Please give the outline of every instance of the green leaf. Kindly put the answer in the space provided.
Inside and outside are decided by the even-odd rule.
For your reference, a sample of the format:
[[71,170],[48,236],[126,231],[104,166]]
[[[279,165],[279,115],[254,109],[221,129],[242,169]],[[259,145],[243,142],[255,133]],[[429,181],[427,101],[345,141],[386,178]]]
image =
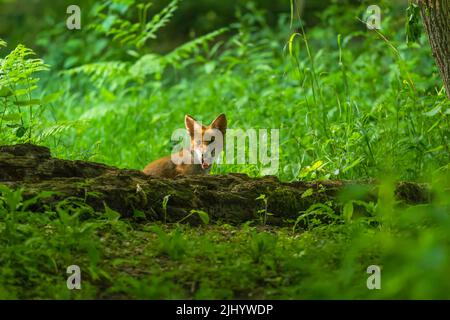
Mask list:
[[14,94],[12,90],[7,87],[0,87],[0,97],[8,97],[13,95]]
[[210,62],[209,62],[204,65],[206,75],[207,74],[211,74],[216,68],[216,63],[212,61]]
[[163,199],[162,206],[164,210],[167,210],[167,205],[169,200],[171,196],[171,194],[166,195]]
[[18,89],[14,90],[14,95],[17,97],[27,95],[29,94],[30,90],[26,89]]
[[20,138],[24,136],[27,130],[25,127],[21,126],[19,127],[18,127],[15,133],[16,137]]
[[199,217],[202,221],[204,224],[208,224],[209,222],[209,217],[208,213],[205,212],[201,210],[191,210],[191,213],[197,213]]
[[342,171],[344,173],[346,172],[360,163],[365,159],[362,157],[360,157],[354,161],[349,165],[345,167]]
[[40,99],[30,99],[32,100],[19,101],[15,101],[14,104],[18,106],[24,106],[37,105],[41,105],[42,103]]
[[441,121],[441,118],[439,118],[427,131],[428,134],[430,132],[439,125]]
[[42,105],[43,104],[47,104],[52,102],[58,99],[63,95],[64,91],[61,90],[56,92],[45,96],[41,98]]
[[296,35],[297,36],[301,37],[301,34],[299,33],[293,33],[290,37],[288,42],[288,46],[289,54],[291,57],[293,54],[293,43],[295,39]]
[[353,208],[353,203],[351,200],[344,205],[343,212],[343,216],[346,221],[350,221],[353,215],[354,207]]
[[430,117],[434,116],[440,112],[441,110],[441,105],[439,105],[435,107],[429,111],[425,112],[424,115]]
[[304,191],[301,197],[301,198],[305,198],[311,196],[313,194],[313,190],[312,188],[308,188],[305,192]]
[[420,11],[419,7],[415,4],[414,3],[410,3],[406,11],[406,23],[405,27],[406,31],[406,41],[408,45],[412,43],[418,42],[421,32],[420,25],[419,23],[421,18],[420,17]]
[[2,119],[4,120],[2,121],[16,121],[20,120],[21,114],[17,113],[13,113],[15,114],[8,114],[4,115]]
[[35,196],[30,199],[23,201],[23,202],[22,206],[23,210],[27,210],[30,206],[35,204],[39,201],[43,199],[45,199],[51,197],[51,196],[59,194],[58,192],[48,191],[42,191],[37,195]]
[[113,221],[118,221],[121,215],[116,211],[108,207],[106,203],[104,203],[105,210],[105,214],[103,215],[108,219],[106,220]]
[[260,196],[255,199],[256,200],[264,200],[266,198],[265,194],[261,194]]
[[311,167],[310,171],[314,171],[318,169],[323,165],[323,161],[321,160],[319,160],[315,162]]
[[145,213],[139,210],[135,209],[133,212],[133,217],[136,218],[145,218]]

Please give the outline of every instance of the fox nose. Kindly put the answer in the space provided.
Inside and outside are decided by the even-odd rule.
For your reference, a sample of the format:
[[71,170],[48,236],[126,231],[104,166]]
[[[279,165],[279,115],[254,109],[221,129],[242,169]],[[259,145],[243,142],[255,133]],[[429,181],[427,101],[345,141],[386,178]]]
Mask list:
[[206,155],[207,154],[202,154],[201,160],[203,164],[204,163],[210,165],[212,162],[212,158]]
[[207,158],[203,155],[205,154],[202,154],[201,165],[202,169],[208,169],[211,165],[211,161],[207,161]]

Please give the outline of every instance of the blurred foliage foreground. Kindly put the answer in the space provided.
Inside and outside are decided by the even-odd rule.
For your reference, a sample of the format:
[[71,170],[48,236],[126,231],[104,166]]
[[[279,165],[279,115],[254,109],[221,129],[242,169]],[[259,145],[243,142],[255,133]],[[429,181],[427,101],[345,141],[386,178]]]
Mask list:
[[[55,210],[30,211],[36,199],[24,200],[20,190],[13,191],[1,186],[0,210],[0,298],[7,299],[25,298],[66,299],[116,298],[153,299],[267,299],[450,299],[450,243],[448,235],[450,231],[449,206],[448,185],[436,185],[434,202],[424,205],[408,206],[396,204],[392,185],[386,183],[381,186],[378,201],[369,203],[348,200],[341,213],[341,217],[326,225],[311,217],[330,214],[326,204],[316,205],[305,212],[300,212],[298,217],[310,219],[306,228],[277,228],[265,225],[258,219],[236,226],[225,224],[210,224],[206,213],[202,212],[204,225],[195,227],[180,223],[174,224],[131,222],[106,206],[104,212],[95,212],[81,200],[68,199],[60,203]],[[67,267],[75,264],[81,268],[81,290],[69,290],[66,285]],[[367,268],[373,265],[381,267],[381,289],[368,290],[367,283],[371,284]],[[371,211],[370,215],[357,214],[362,208]],[[39,197],[49,196],[43,192]]]
[[[174,129],[182,127],[185,113],[207,120],[224,111],[232,128],[280,128],[280,180],[379,178],[381,185],[377,201],[364,204],[351,195],[347,197],[339,218],[328,225],[312,219],[306,228],[274,228],[255,220],[236,226],[215,223],[192,228],[187,224],[150,224],[130,222],[106,206],[104,212],[96,212],[80,199],[65,199],[54,209],[31,210],[36,199],[24,199],[23,191],[0,187],[0,298],[332,298],[450,298],[450,253],[449,102],[446,98],[425,37],[418,37],[417,43],[404,43],[404,18],[384,0],[381,32],[367,31],[355,17],[361,16],[366,6],[331,5],[319,13],[321,24],[296,34],[290,30],[290,15],[280,15],[276,27],[267,25],[264,12],[252,3],[238,10],[235,23],[191,40],[164,54],[151,49],[158,30],[167,25],[181,3],[173,1],[157,13],[133,0],[98,2],[89,12],[86,25],[78,33],[51,26],[37,34],[37,41],[48,49],[41,60],[24,44],[10,49],[5,41],[0,40],[0,144],[31,142],[49,146],[56,157],[93,160],[117,166],[141,169],[146,163],[172,151],[170,136]],[[392,181],[411,180],[429,182],[434,193],[431,203],[411,206],[395,201]],[[241,172],[258,177],[264,168],[257,164],[247,165],[215,165],[213,173]],[[68,290],[66,267],[76,264],[82,270],[82,290]],[[381,290],[369,290],[366,285],[369,265],[381,266]],[[326,204],[318,204],[297,215],[330,214]],[[200,213],[207,224],[207,213]],[[38,197],[49,196],[43,191]]]

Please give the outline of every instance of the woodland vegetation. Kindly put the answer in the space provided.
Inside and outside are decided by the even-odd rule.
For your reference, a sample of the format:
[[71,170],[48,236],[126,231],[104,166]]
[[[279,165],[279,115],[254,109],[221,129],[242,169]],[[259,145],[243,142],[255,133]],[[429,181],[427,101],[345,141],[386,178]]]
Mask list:
[[[5,299],[267,299],[450,299],[450,98],[449,1],[378,1],[381,10],[380,29],[370,30],[366,25],[368,1],[242,1],[178,0],[149,2],[136,0],[80,1],[81,29],[67,29],[69,1],[44,1],[37,4],[22,0],[0,0],[0,298]],[[274,176],[265,176],[263,164],[214,164],[210,175],[160,179],[146,177],[141,171],[147,163],[169,154],[173,149],[172,131],[182,127],[185,113],[206,121],[223,112],[231,128],[280,129],[279,168]],[[67,289],[67,266],[79,265],[82,275],[81,290]],[[381,266],[381,290],[367,289],[368,266]]]

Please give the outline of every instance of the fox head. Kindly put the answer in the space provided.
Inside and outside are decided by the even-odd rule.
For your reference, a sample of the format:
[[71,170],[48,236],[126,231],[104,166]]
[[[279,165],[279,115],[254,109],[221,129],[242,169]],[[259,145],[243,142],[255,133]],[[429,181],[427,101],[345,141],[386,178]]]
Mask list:
[[201,168],[204,170],[209,169],[216,158],[223,149],[225,133],[227,126],[227,122],[225,114],[221,114],[214,120],[213,120],[209,126],[205,126],[200,123],[189,115],[185,115],[185,125],[190,137],[190,150],[193,155],[195,164],[201,164]]

